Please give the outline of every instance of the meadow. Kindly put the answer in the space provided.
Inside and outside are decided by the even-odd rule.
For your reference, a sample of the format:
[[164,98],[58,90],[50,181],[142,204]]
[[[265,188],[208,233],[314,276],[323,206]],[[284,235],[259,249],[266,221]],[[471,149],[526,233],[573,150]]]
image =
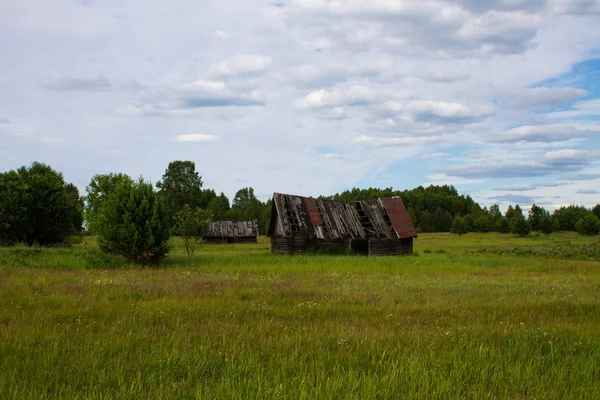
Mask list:
[[267,238],[254,245],[204,245],[194,257],[186,257],[179,241],[174,239],[172,255],[160,265],[142,268],[100,253],[90,238],[70,249],[0,248],[0,399],[148,399],[252,399],[537,398],[541,399],[600,398],[600,239],[568,233],[524,237],[496,234],[422,234],[416,239],[414,256],[393,257],[331,256],[322,255],[272,256]]

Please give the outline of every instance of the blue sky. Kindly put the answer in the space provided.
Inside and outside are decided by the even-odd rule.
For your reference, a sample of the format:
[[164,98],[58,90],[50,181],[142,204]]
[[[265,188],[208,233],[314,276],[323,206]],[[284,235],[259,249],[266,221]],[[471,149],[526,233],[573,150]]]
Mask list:
[[231,196],[241,187],[252,186],[263,200],[276,191],[307,195],[329,194],[356,186],[405,189],[432,184],[452,184],[484,205],[518,203],[526,209],[533,202],[551,208],[573,203],[589,206],[600,202],[600,0],[428,0],[322,0],[140,1],[93,0],[46,3],[23,0],[0,2],[0,170],[14,169],[36,160],[49,163],[83,190],[95,173],[122,172],[156,182],[172,159],[194,160],[207,186]]

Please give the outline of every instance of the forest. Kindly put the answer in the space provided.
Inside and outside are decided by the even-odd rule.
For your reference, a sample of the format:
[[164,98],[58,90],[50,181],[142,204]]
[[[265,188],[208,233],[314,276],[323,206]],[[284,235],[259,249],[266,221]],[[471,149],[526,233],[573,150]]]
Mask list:
[[[68,244],[82,235],[97,235],[100,247],[103,251],[120,253],[133,258],[161,258],[169,251],[166,242],[170,235],[199,235],[211,220],[258,220],[261,234],[266,234],[269,226],[271,199],[264,202],[257,198],[252,187],[239,188],[231,202],[226,195],[204,187],[202,178],[192,161],[172,161],[167,167],[162,178],[155,185],[140,178],[136,180],[123,173],[98,174],[92,177],[83,194],[76,186],[65,181],[62,173],[45,164],[36,162],[18,169],[0,173],[0,245],[9,245],[17,243],[47,245]],[[519,205],[511,205],[503,214],[497,204],[484,208],[469,196],[459,194],[454,186],[432,186],[404,190],[368,188],[364,189],[354,188],[325,198],[342,201],[352,201],[383,197],[401,196],[418,232],[452,232],[460,235],[472,232],[495,232],[527,235],[533,231],[548,233],[559,231],[576,231],[583,235],[597,235],[600,230],[600,204],[591,209],[577,205],[564,206],[551,212],[533,203],[526,215]]]

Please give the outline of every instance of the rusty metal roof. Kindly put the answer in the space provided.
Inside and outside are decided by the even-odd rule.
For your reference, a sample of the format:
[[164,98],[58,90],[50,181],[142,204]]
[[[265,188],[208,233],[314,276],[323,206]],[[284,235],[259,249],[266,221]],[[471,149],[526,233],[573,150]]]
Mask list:
[[349,203],[325,199],[317,199],[287,194],[275,193],[273,197],[273,207],[269,235],[276,234],[284,236],[290,236],[295,232],[301,232],[311,238],[324,239],[365,238],[369,237],[386,238],[400,238],[417,237],[416,231],[400,197],[392,198],[368,200]]
[[211,222],[204,236],[207,237],[250,237],[258,235],[258,223],[255,219],[254,221],[215,221]]

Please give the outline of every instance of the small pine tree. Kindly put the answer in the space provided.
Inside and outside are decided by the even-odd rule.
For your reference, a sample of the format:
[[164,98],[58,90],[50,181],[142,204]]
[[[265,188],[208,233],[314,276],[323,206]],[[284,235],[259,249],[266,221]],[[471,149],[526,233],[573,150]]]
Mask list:
[[578,220],[575,226],[577,231],[581,235],[588,235],[586,236],[598,235],[600,231],[600,221],[595,215],[591,214],[591,213],[583,217]]
[[547,215],[542,216],[540,220],[539,228],[542,233],[549,234],[553,232],[552,219],[552,218],[549,214],[545,214]]
[[524,218],[523,214],[519,212],[515,212],[510,223],[511,233],[520,235],[521,236],[525,236],[529,234],[531,230],[530,226],[526,219]]
[[552,219],[552,232],[560,232],[561,230],[561,226],[560,221],[557,217],[553,216]]
[[467,230],[464,221],[463,217],[459,215],[457,215],[454,219],[452,223],[450,231],[455,234],[461,235],[467,233]]
[[101,250],[108,253],[119,254],[136,263],[160,260],[166,256],[169,249],[168,242],[170,234],[167,222],[165,220],[161,203],[151,184],[141,179],[136,182],[121,182],[106,199],[99,216],[98,227],[98,243]]
[[510,232],[510,223],[508,219],[504,216],[503,216],[498,219],[495,229],[496,231],[497,232],[505,234]]

